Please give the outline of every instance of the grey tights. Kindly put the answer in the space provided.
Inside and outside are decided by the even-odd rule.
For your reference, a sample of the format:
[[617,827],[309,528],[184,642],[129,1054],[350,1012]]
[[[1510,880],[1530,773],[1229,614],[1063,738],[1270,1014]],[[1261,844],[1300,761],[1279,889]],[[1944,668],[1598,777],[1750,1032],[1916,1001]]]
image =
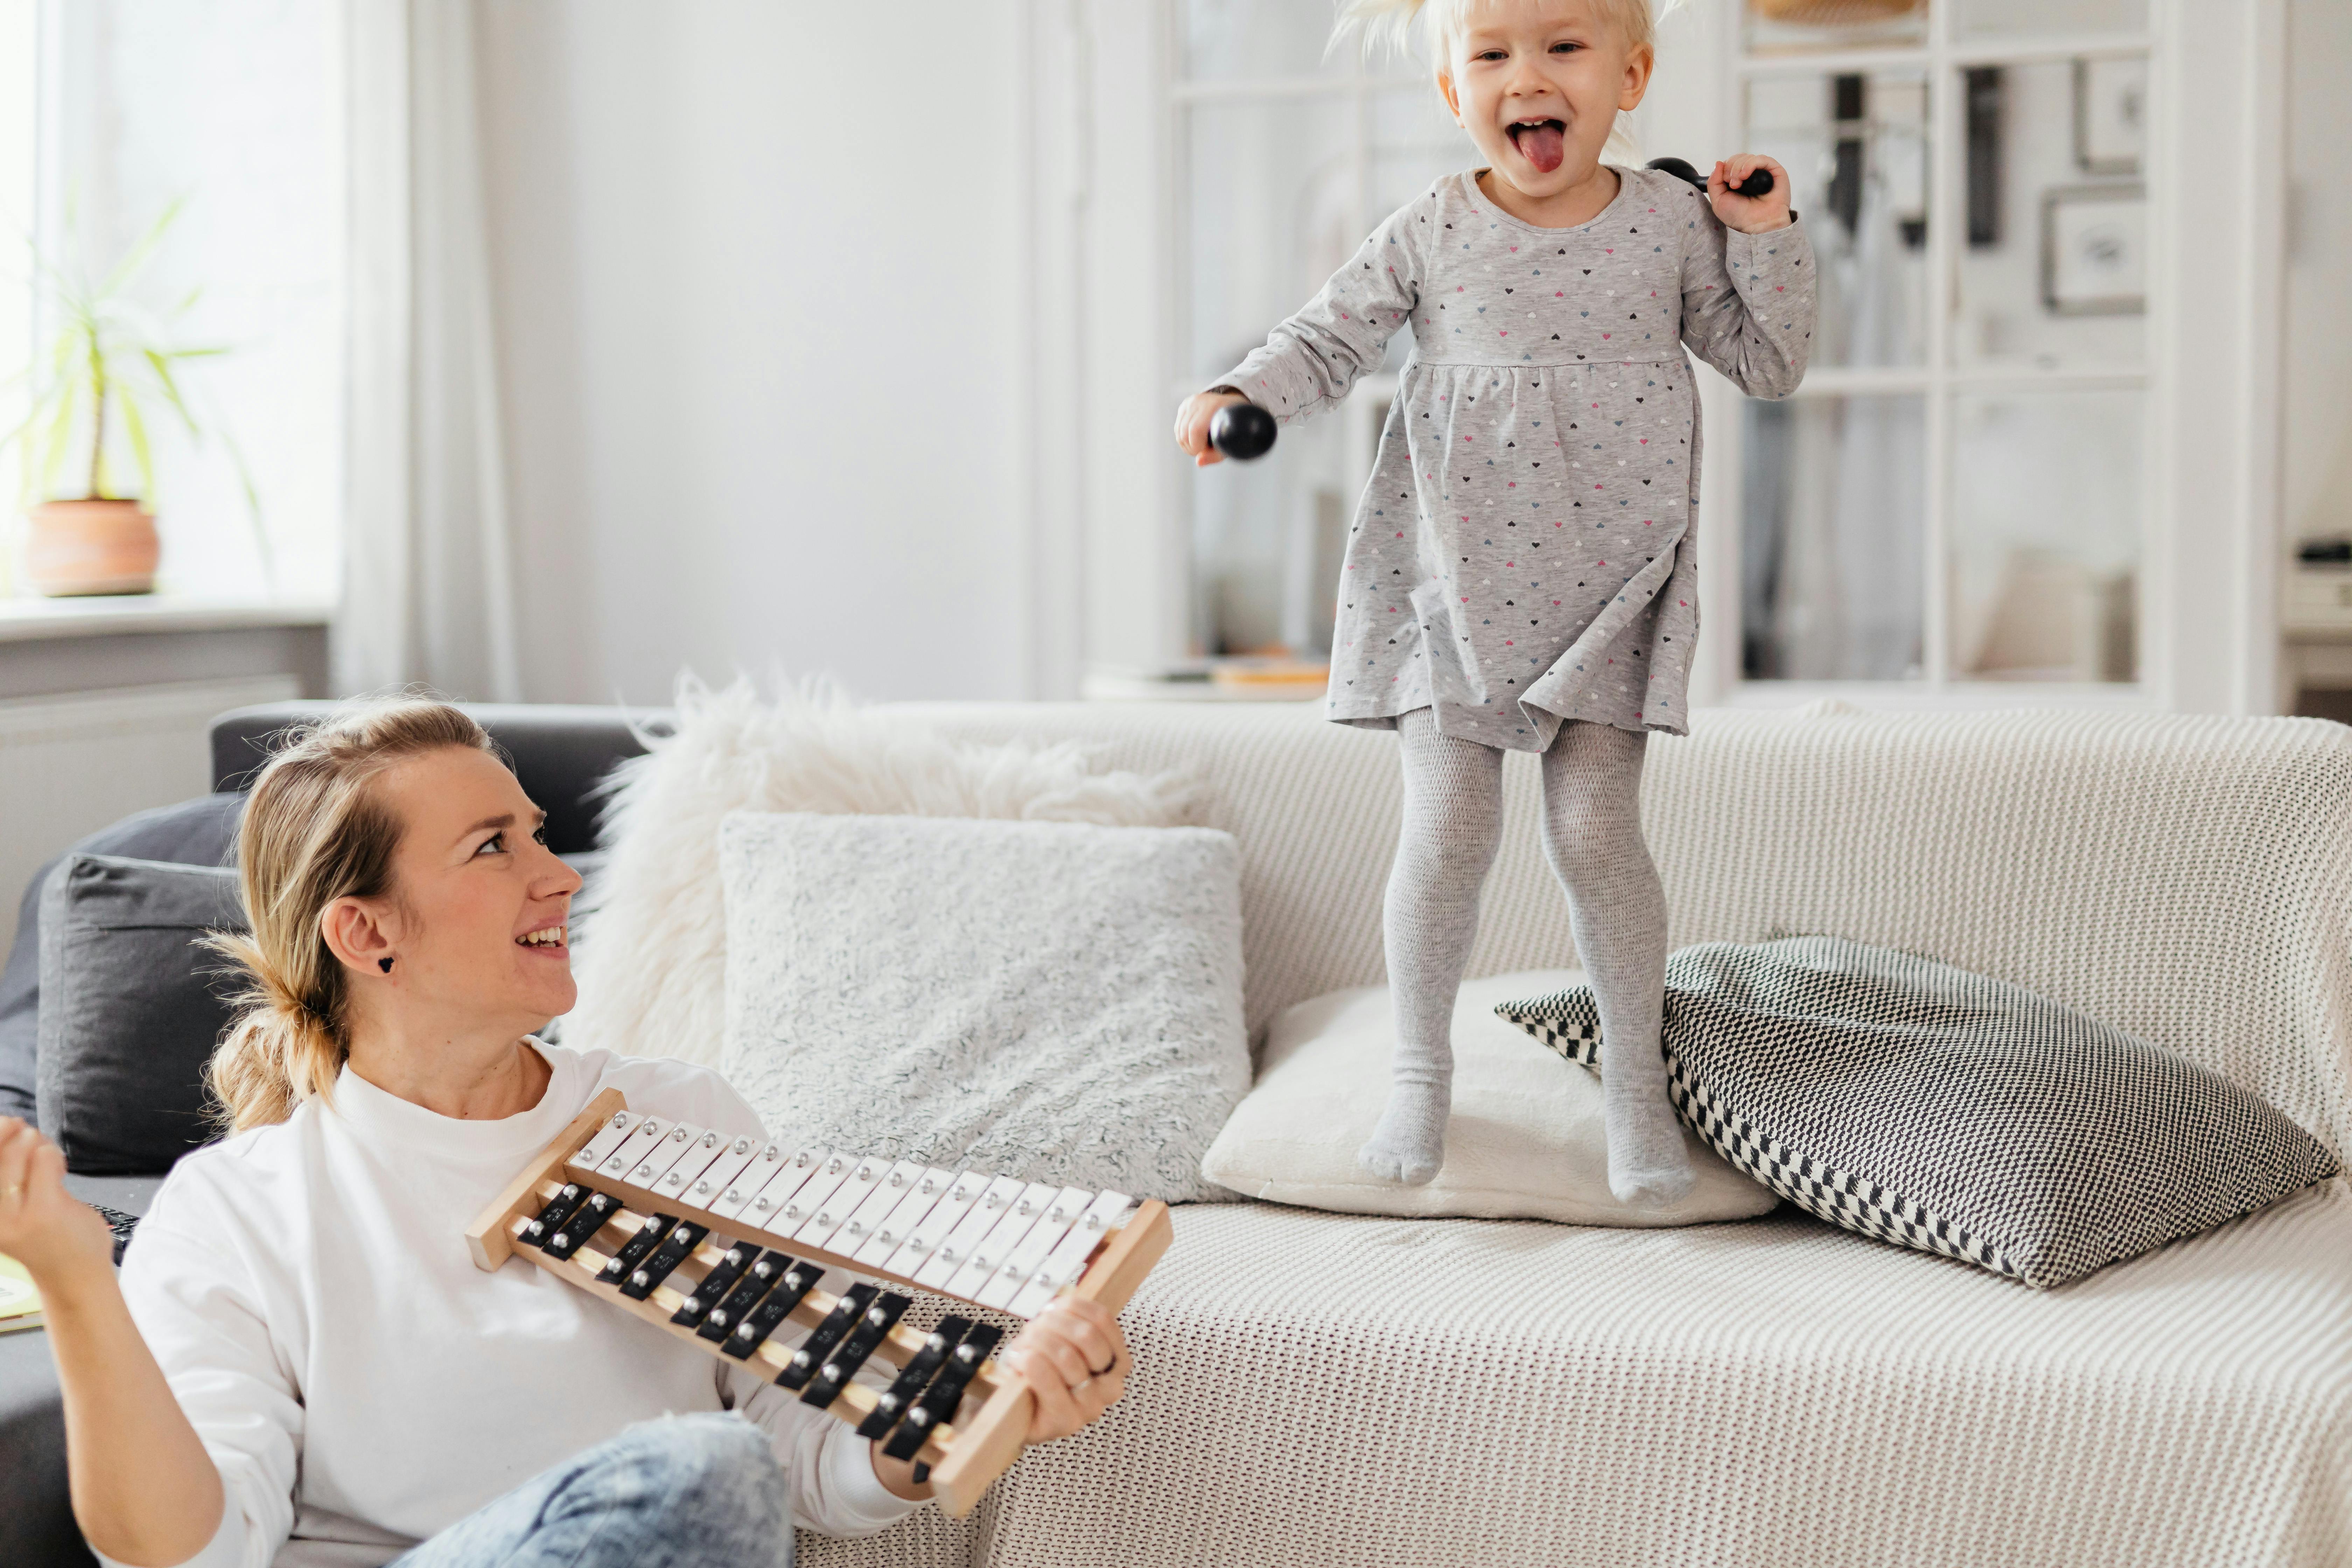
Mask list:
[[[1605,725],[1570,721],[1542,757],[1544,850],[1569,899],[1572,932],[1598,1005],[1603,1040],[1602,1083],[1611,1189],[1622,1202],[1665,1205],[1686,1194],[1695,1181],[1668,1097],[1660,1035],[1666,924],[1663,889],[1639,826],[1639,787],[1647,736]],[[1459,984],[1475,934],[1479,892],[1500,837],[1502,752],[1441,733],[1425,707],[1399,718],[1404,790],[1403,832],[1385,897],[1385,939],[1396,1026],[1391,1098],[1358,1163],[1380,1179],[1417,1184],[1430,1181],[1442,1164],[1453,1068],[1450,1026]]]

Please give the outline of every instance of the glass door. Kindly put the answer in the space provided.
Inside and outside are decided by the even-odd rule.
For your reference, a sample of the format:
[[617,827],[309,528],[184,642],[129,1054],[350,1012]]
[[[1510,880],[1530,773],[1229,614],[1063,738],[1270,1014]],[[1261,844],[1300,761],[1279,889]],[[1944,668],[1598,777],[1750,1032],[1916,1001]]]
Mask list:
[[1738,681],[1752,689],[1803,681],[1930,694],[2030,685],[2050,693],[2130,692],[2141,679],[2151,290],[2147,205],[2150,37],[2145,0],[1746,0],[1728,38],[1741,142],[1790,168],[1822,268],[1821,324],[1807,380],[1788,401],[1740,403],[1737,463],[1711,465],[1707,483],[1736,486]]

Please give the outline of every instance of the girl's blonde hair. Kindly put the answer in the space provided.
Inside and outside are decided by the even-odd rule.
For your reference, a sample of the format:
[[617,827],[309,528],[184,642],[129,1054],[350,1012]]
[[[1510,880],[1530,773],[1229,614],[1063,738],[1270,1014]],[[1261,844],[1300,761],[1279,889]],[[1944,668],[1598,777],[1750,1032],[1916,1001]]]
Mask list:
[[[1451,41],[1465,30],[1470,15],[1489,0],[1339,0],[1334,47],[1356,37],[1368,55],[1384,47],[1402,58],[1412,56],[1418,33],[1421,49],[1434,72],[1451,71]],[[1655,25],[1651,0],[1590,0],[1601,21],[1624,41],[1630,52],[1655,52]],[[1629,116],[1621,110],[1615,118],[1606,150],[1629,159],[1638,155],[1638,145]],[[1680,0],[1659,0],[1656,16],[1673,10]]]
[[426,696],[399,696],[349,703],[319,722],[289,732],[260,772],[247,799],[238,831],[238,869],[251,935],[211,932],[207,942],[234,961],[246,978],[238,1016],[211,1058],[206,1074],[219,1121],[228,1132],[283,1121],[304,1099],[327,1098],[348,1054],[346,974],[323,938],[320,916],[339,898],[375,898],[390,891],[393,858],[403,827],[373,786],[383,773],[400,761],[445,747],[496,751],[488,734],[471,716]]

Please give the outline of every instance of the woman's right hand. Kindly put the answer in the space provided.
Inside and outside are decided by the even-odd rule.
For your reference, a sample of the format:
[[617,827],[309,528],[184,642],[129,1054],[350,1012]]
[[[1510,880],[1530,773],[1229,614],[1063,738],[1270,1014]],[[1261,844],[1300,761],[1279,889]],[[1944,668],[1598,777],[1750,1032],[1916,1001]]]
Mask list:
[[1237,392],[1212,391],[1192,395],[1181,405],[1176,416],[1175,436],[1178,445],[1195,459],[1196,466],[1207,466],[1225,460],[1223,455],[1209,444],[1209,425],[1217,412],[1226,406],[1249,401]]
[[0,1251],[16,1258],[47,1289],[50,1279],[61,1283],[90,1269],[111,1270],[112,1234],[103,1217],[67,1192],[63,1180],[65,1166],[61,1152],[31,1125],[16,1118],[0,1117]]

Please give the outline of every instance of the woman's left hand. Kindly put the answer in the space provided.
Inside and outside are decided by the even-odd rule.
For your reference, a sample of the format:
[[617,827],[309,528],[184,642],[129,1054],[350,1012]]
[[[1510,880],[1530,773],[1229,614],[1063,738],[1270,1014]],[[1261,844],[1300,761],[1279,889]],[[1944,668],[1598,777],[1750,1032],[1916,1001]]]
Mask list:
[[[1708,179],[1708,199],[1715,214],[1727,226],[1748,234],[1759,234],[1788,226],[1793,220],[1790,183],[1785,169],[1771,158],[1753,153],[1741,153],[1716,164]],[[1758,197],[1742,196],[1735,189],[1759,169],[1770,171],[1773,176],[1773,189]]]
[[1034,1318],[997,1358],[1007,1369],[1021,1374],[1035,1396],[1027,1442],[1034,1444],[1068,1436],[1092,1423],[1123,1394],[1131,1362],[1116,1316],[1093,1300],[1065,1294]]

